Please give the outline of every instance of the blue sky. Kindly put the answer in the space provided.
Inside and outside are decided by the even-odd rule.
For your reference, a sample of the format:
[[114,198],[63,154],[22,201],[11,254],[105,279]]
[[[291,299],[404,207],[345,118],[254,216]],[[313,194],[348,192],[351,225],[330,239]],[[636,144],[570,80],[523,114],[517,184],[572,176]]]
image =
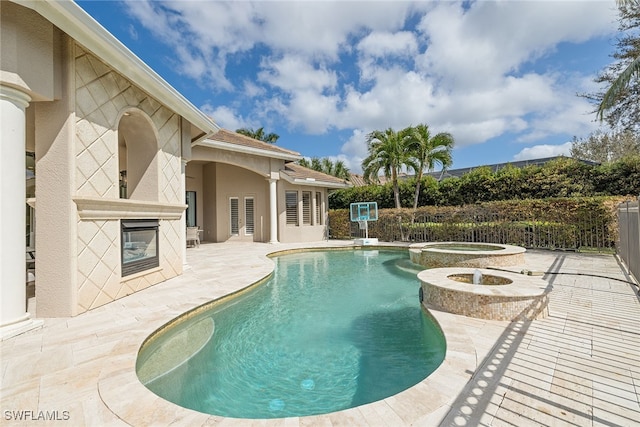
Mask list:
[[179,0],[166,2],[135,0],[131,1],[78,1],[79,5],[195,105],[225,128],[262,127],[281,136],[277,145],[308,155],[343,160],[353,172],[361,172],[360,162],[367,155],[366,134],[371,131],[426,123],[433,132],[450,132],[455,139],[454,168],[564,154],[568,154],[572,137],[584,137],[598,128],[592,105],[575,94],[598,91],[592,78],[610,62],[616,37],[617,19],[615,1],[474,1],[470,2],[392,1],[239,1]]

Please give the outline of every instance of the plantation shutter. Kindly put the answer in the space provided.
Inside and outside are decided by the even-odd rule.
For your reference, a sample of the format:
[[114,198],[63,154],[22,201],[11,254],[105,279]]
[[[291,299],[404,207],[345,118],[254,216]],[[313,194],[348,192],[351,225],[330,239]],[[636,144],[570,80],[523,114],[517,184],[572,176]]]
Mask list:
[[306,225],[310,225],[311,223],[311,192],[307,191],[303,191],[302,193],[303,215],[303,224]]
[[245,235],[254,235],[254,201],[253,197],[246,197],[244,201],[245,201]]
[[239,202],[238,198],[230,198],[230,231],[231,235],[239,235]]
[[297,191],[286,191],[285,195],[286,201],[286,221],[287,225],[298,225],[298,208]]

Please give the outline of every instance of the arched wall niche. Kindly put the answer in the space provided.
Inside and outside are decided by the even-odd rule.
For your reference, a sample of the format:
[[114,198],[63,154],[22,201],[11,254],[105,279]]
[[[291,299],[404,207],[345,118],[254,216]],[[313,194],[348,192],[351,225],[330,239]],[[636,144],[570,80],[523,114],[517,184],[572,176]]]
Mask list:
[[120,186],[120,198],[149,201],[158,201],[158,139],[155,127],[150,117],[139,109],[128,109],[122,113],[118,122],[118,166]]

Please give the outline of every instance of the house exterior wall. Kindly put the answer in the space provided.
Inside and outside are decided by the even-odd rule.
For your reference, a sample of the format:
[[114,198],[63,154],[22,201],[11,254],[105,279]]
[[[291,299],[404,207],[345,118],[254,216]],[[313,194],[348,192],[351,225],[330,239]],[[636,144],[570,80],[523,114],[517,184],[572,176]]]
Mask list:
[[[196,146],[192,152],[194,160],[187,165],[187,190],[197,192],[197,222],[203,229],[202,239],[206,241],[219,242],[234,240],[268,242],[270,235],[269,177],[284,167],[284,161],[254,156],[244,153],[233,153],[206,147]],[[328,205],[328,192],[326,187],[297,185],[279,178],[277,186],[277,213],[278,241],[287,243],[319,241],[326,238],[326,213]],[[243,215],[244,197],[254,197],[255,233],[251,236],[245,236],[242,227],[238,236],[230,236],[229,197],[238,197],[241,218]],[[286,206],[285,193],[290,190],[298,192],[299,197],[298,206],[299,226],[288,225],[286,219]],[[312,193],[312,224],[302,224],[303,209],[301,195],[304,190]],[[321,221],[317,221],[315,215],[317,193],[321,194]]]
[[[219,163],[216,170],[216,180],[217,232],[215,241],[222,242],[230,239],[248,241],[256,241],[260,242],[267,241],[269,236],[268,183],[266,178],[246,169],[227,164]],[[245,236],[244,211],[244,201],[245,197],[254,197],[254,223],[255,229],[253,235]],[[240,232],[238,236],[230,236],[230,204],[229,199],[236,196],[239,200]]]
[[[278,187],[278,208],[279,216],[278,221],[279,241],[283,243],[311,242],[325,240],[327,228],[326,221],[327,216],[328,198],[327,189],[323,187],[296,185],[280,179]],[[293,225],[287,224],[286,209],[286,191],[296,191],[298,194],[298,225]],[[302,218],[303,212],[302,195],[303,190],[311,192],[311,224],[302,224]],[[320,205],[321,218],[320,223],[316,223],[315,212],[316,201],[315,196],[317,192],[321,192],[321,207]]]
[[[75,96],[76,100],[75,167],[76,197],[109,200],[110,204],[102,205],[103,212],[95,218],[79,216],[77,225],[78,293],[78,313],[91,309],[181,274],[182,268],[181,214],[160,215],[164,204],[177,205],[184,204],[184,196],[180,190],[181,174],[181,118],[136,87],[79,45],[75,45]],[[146,206],[145,212],[122,212],[122,205],[129,201],[119,199],[118,124],[127,111],[142,112],[149,120],[156,144],[153,161],[149,164],[156,179],[146,181],[146,185],[134,200],[148,201],[157,205]],[[121,278],[120,239],[120,222],[121,218],[160,218],[160,269]],[[135,150],[136,141],[129,141],[129,150]],[[138,171],[143,175],[148,171]]]
[[10,2],[2,1],[1,6],[0,44],[1,50],[0,61],[1,79],[3,83],[25,89],[30,95],[33,101],[53,100],[60,97],[61,83],[60,67],[62,58],[59,50],[61,33],[51,23],[35,12]]
[[[207,147],[195,146],[192,150],[192,161],[187,166],[187,171],[195,171],[202,162],[202,195],[198,194],[197,204],[202,206],[203,241],[221,242],[233,240],[264,242],[269,241],[270,230],[269,203],[269,189],[268,178],[285,166],[283,160],[245,153],[234,152]],[[244,197],[254,197],[254,223],[255,229],[253,235],[246,236],[242,228],[238,236],[230,236],[230,222],[229,197],[238,197],[241,217],[244,217]],[[197,189],[199,185],[188,178],[187,185]],[[199,177],[198,172],[188,172],[187,176]]]

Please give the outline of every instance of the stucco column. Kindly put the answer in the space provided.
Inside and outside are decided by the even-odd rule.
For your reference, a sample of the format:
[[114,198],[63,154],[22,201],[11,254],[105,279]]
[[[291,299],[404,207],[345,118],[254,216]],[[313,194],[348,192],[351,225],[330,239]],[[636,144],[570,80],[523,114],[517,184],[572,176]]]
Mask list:
[[26,93],[0,84],[0,236],[0,316],[0,337],[4,339],[40,325],[32,322],[26,309],[26,249],[25,230],[26,226],[25,207],[26,200],[25,173],[26,118],[25,111],[31,99]]
[[278,243],[278,238],[277,203],[277,179],[269,178],[269,198],[270,220],[270,238],[269,243],[273,244]]
[[[188,267],[187,259],[186,242],[186,208],[182,214],[181,220],[180,233],[180,240],[182,243],[182,251],[183,269]],[[186,166],[188,161],[182,157],[181,162],[180,189],[180,193],[186,203]]]

